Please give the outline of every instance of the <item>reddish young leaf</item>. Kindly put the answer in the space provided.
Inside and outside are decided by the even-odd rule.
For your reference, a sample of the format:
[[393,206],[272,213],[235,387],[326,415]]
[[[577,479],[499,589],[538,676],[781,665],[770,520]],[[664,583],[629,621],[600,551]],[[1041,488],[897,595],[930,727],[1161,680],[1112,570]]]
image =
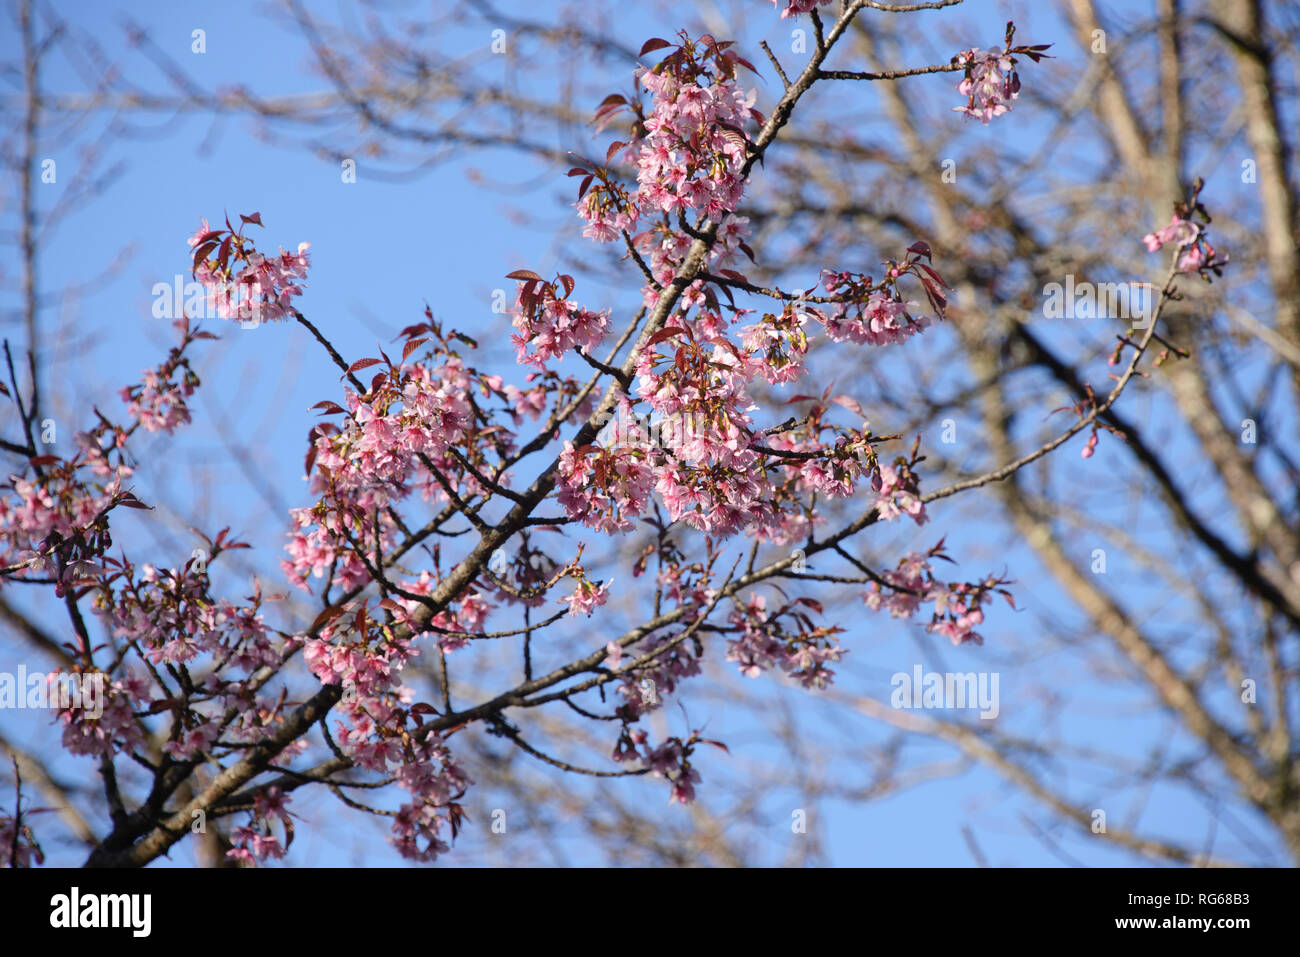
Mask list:
[[673,46],[669,41],[659,38],[651,38],[644,43],[638,55],[640,57],[654,51]]
[[347,370],[347,374],[351,374],[363,369],[376,365],[381,364],[381,360],[377,358],[366,358],[354,362]]

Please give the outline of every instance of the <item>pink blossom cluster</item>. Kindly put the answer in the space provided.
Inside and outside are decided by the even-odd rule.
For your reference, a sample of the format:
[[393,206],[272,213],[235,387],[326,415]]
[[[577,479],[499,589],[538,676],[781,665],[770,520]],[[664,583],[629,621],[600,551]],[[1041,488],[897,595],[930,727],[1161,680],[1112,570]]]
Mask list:
[[[279,786],[272,786],[255,796],[249,824],[233,828],[230,837],[233,848],[227,852],[227,857],[246,866],[254,866],[262,860],[283,858],[292,842],[294,831],[292,817],[287,807],[291,799]],[[287,836],[283,844],[274,830],[277,820]]]
[[657,634],[642,640],[623,652],[634,657],[654,655],[648,662],[620,673],[622,680],[616,691],[625,701],[616,710],[616,714],[625,721],[635,720],[647,712],[660,708],[665,702],[665,697],[675,692],[681,680],[700,674],[699,660],[691,645],[685,641],[675,641],[673,635]]
[[896,569],[882,571],[878,577],[884,585],[875,581],[862,598],[871,610],[886,610],[895,618],[909,618],[919,611],[923,603],[933,603],[933,615],[925,630],[946,636],[955,645],[971,642],[982,645],[983,637],[973,630],[985,620],[981,604],[993,593],[1001,594],[1012,604],[1010,593],[1000,586],[1007,582],[991,578],[979,583],[946,583],[935,578],[929,558],[942,555],[941,544],[924,556],[913,553],[902,559]]
[[809,338],[805,331],[808,314],[788,303],[781,315],[765,314],[760,321],[739,330],[740,340],[745,350],[753,355],[759,372],[770,385],[780,385],[798,380],[805,372],[803,361],[809,349]]
[[[661,223],[631,238],[632,242],[646,260],[647,266],[660,288],[671,283],[691,248],[693,240],[687,233],[672,228],[665,223]],[[706,255],[709,271],[725,272],[725,267],[737,263],[741,254],[752,255],[746,240],[749,234],[749,221],[747,217],[728,214],[720,220],[716,239]],[[697,279],[680,295],[683,308],[704,302],[706,298],[705,283]],[[652,308],[659,295],[659,288],[648,282],[643,285],[643,299],[648,309]]]
[[[250,605],[210,597],[206,572],[193,561],[180,571],[105,559],[112,569],[97,588],[93,608],[113,636],[132,648],[152,667],[186,668],[195,685],[188,708],[174,713],[173,730],[161,750],[180,761],[209,752],[223,731],[228,742],[254,743],[264,738],[277,718],[278,704],[249,693],[248,683],[230,674],[238,671],[250,677],[261,668],[277,669],[283,662],[289,647],[264,622],[260,608],[265,597],[256,586]],[[76,753],[113,753],[143,744],[131,702],[150,704],[150,683],[141,673],[128,671],[108,684],[103,714],[94,719],[82,707],[62,711],[65,746]],[[246,547],[235,543],[225,543],[225,548]]]
[[282,246],[278,256],[268,256],[256,250],[251,240],[241,234],[247,224],[261,225],[259,214],[248,217],[241,217],[241,227],[237,233],[227,220],[226,229],[211,229],[206,219],[188,241],[194,256],[193,269],[194,277],[207,291],[210,306],[218,318],[261,322],[289,318],[294,312],[293,299],[302,295],[310,264],[309,243],[300,243],[295,253],[286,252]]
[[[737,68],[753,69],[751,64],[708,35],[695,42],[683,35],[681,45],[658,39],[648,41],[641,54],[671,46],[675,51],[654,67],[639,70],[638,83],[652,95],[649,112],[618,94],[608,96],[596,113],[602,127],[623,109],[635,110],[637,135],[630,143],[614,142],[609,146],[607,162],[620,152],[636,167],[637,189],[631,193],[605,169],[573,168],[568,175],[582,177],[576,208],[587,224],[584,235],[601,242],[616,240],[651,213],[680,214],[692,212],[719,225],[720,244],[710,251],[710,264],[717,267],[744,237],[738,234],[742,221],[724,224],[742,198],[749,143],[745,130],[751,121],[764,122],[762,114],[753,108],[758,91],[741,89],[737,82]],[[693,239],[660,221],[632,240],[650,260],[649,269],[661,285],[668,283]],[[684,305],[692,305],[699,289],[683,296]],[[649,284],[646,291],[648,305],[657,293]]]
[[251,605],[238,605],[225,600],[211,600],[208,595],[208,576],[191,561],[183,570],[161,569],[146,563],[138,569],[126,562],[110,581],[105,581],[95,599],[94,610],[114,636],[136,646],[153,665],[185,665],[204,655],[216,655],[225,665],[250,674],[263,666],[278,666],[285,649],[262,619],[260,608],[262,596],[257,592]]
[[871,461],[868,453],[869,443],[860,436],[841,435],[830,446],[813,441],[810,436],[789,432],[772,436],[768,441],[768,446],[773,449],[800,454],[807,457],[795,459],[781,458],[781,464],[786,475],[795,480],[795,492],[814,492],[829,498],[841,498],[853,495],[858,480],[871,473]]
[[952,109],[980,120],[986,125],[994,118],[1010,111],[1010,102],[1018,97],[1020,82],[1009,47],[1005,50],[996,46],[986,50],[971,48],[959,54],[957,61],[966,68],[964,77],[957,87],[960,94],[968,98],[966,104]]
[[[188,317],[172,323],[181,333],[181,342],[171,349],[167,359],[156,368],[143,370],[141,382],[123,387],[118,394],[127,405],[128,414],[147,431],[172,434],[178,426],[190,423],[191,419],[186,400],[199,384],[199,378],[193,371],[185,354],[190,345],[197,340],[216,338],[212,334],[191,328]],[[94,457],[103,459],[105,452],[99,448],[97,439],[86,442],[78,441]],[[125,433],[118,432],[115,443],[120,447],[125,444]],[[105,431],[102,423],[95,431],[95,437]]]
[[1225,254],[1221,257],[1205,237],[1205,230],[1201,225],[1189,219],[1184,219],[1175,211],[1169,225],[1144,236],[1143,240],[1149,252],[1159,251],[1166,244],[1174,245],[1179,252],[1175,267],[1178,272],[1189,273],[1204,273],[1226,263],[1229,257]]
[[[727,642],[726,660],[737,663],[743,676],[755,677],[772,668],[779,668],[799,680],[805,688],[823,689],[833,681],[834,672],[827,667],[827,662],[839,661],[846,651],[831,639],[831,629],[807,627],[806,620],[802,621],[793,602],[771,614],[768,610],[765,595],[751,595],[730,614],[730,623],[740,634]],[[799,629],[795,633],[786,632],[785,621],[794,621]],[[805,603],[815,605],[811,600],[805,599]]]
[[85,707],[59,708],[56,719],[62,726],[61,744],[70,754],[112,757],[117,752],[130,751],[145,745],[145,738],[135,714],[137,708],[147,705],[151,698],[150,683],[141,673],[126,669],[120,679],[104,679],[101,706],[91,710]]
[[180,383],[173,382],[162,370],[144,370],[140,385],[123,387],[120,391],[121,399],[127,403],[127,412],[149,432],[161,431],[170,434],[180,425],[190,424],[191,418],[185,399],[194,393],[194,384],[192,377],[187,375]]
[[[401,806],[393,822],[393,843],[405,858],[428,862],[449,848],[441,833],[447,824],[455,828],[459,809],[454,802],[470,783],[437,735],[416,733],[406,726],[414,719],[417,727],[421,706],[408,707],[413,692],[401,684],[400,675],[409,659],[419,653],[410,639],[371,633],[363,626],[356,641],[331,643],[329,637],[305,640],[304,658],[312,672],[324,685],[341,684],[345,692],[339,706],[344,718],[338,722],[338,745],[358,766],[396,777],[396,783],[410,794],[410,801]],[[320,633],[327,636],[333,630],[326,627]]]
[[607,333],[610,311],[592,312],[567,299],[551,299],[542,305],[534,315],[525,314],[521,305],[513,314],[513,324],[520,332],[510,338],[516,348],[518,361],[539,366],[547,359],[561,357],[568,351],[575,348],[587,351],[600,344]]
[[609,311],[595,312],[584,308],[568,298],[574,287],[572,276],[561,275],[553,282],[548,282],[529,270],[517,270],[507,277],[520,280],[516,302],[512,315],[512,324],[520,332],[511,336],[519,364],[531,364],[543,370],[546,359],[560,358],[571,349],[590,350],[602,341],[608,329]]
[[842,297],[842,301],[835,303],[829,314],[818,308],[808,309],[809,313],[822,322],[830,339],[836,342],[850,341],[873,346],[882,346],[904,342],[929,327],[933,320],[925,315],[913,316],[911,311],[921,304],[901,300],[878,288],[871,288],[869,277],[860,277],[848,272],[828,272],[823,275],[823,283],[828,295]]
[[646,462],[644,454],[633,448],[602,449],[595,446],[576,448],[571,441],[566,441],[559,461],[557,501],[569,517],[583,522],[588,527],[605,533],[631,530],[634,520],[646,512],[654,482],[653,471]]
[[643,124],[647,133],[637,145],[638,184],[636,203],[642,212],[660,210],[668,214],[690,210],[715,220],[736,209],[743,193],[744,181],[741,172],[747,158],[748,141],[742,129],[752,117],[757,90],[742,91],[733,81],[713,76],[708,86],[680,80],[672,71],[643,69],[639,76],[640,84],[653,94],[653,109]]
[[917,478],[909,465],[901,459],[893,465],[880,464],[872,483],[879,498],[877,506],[878,513],[883,520],[892,520],[906,513],[919,525],[924,524],[928,518],[919,491]]
[[648,733],[642,729],[625,727],[612,754],[613,760],[620,763],[627,762],[647,769],[652,777],[668,780],[671,785],[669,803],[689,804],[696,798],[695,786],[700,782],[700,777],[689,761],[692,745],[674,737],[655,747],[648,745]]
[[540,385],[523,390],[512,384],[506,384],[501,388],[512,409],[512,416],[516,426],[522,423],[525,416],[536,422],[547,406],[547,391],[545,387]]
[[[583,231],[583,236],[597,242],[610,242],[618,239],[623,232],[633,229],[640,217],[640,210],[626,188],[606,176],[603,181],[578,199],[574,204],[587,224]],[[586,169],[578,171],[586,174]]]
[[695,786],[700,780],[699,773],[690,765],[688,752],[679,739],[670,739],[655,749],[647,749],[643,759],[644,766],[648,767],[652,776],[668,780],[671,784],[669,803],[688,804],[695,799]]
[[122,476],[117,476],[101,491],[83,481],[74,462],[29,478],[15,474],[0,489],[0,558],[6,565],[32,561],[31,571],[38,573],[50,569],[59,570],[59,561],[55,554],[59,544],[94,537],[94,527],[102,522],[102,516],[119,498]]
[[[0,566],[16,566],[0,579],[52,575],[60,598],[71,583],[98,572],[97,560],[111,544],[107,515],[117,506],[145,507],[122,484],[134,474],[126,453],[127,440],[135,427],[125,428],[100,415],[97,424],[88,431],[74,433],[73,441],[77,451],[70,459],[51,454],[37,455],[27,459],[22,470],[0,484]],[[202,334],[189,332],[187,322],[179,323],[185,334],[181,345],[173,349],[170,358],[156,371],[161,380],[170,377],[183,366],[186,380],[192,377],[183,354],[185,348]]]
[[309,464],[315,466],[311,489],[323,497],[313,506],[290,510],[296,529],[291,534],[283,567],[297,585],[305,589],[308,576],[322,577],[335,565],[334,581],[347,589],[370,581],[370,574],[356,548],[356,542],[379,543],[389,549],[400,533],[387,508],[408,493],[412,485],[423,486],[429,496],[446,499],[446,493],[429,470],[430,465],[444,475],[457,469],[447,453],[452,444],[463,440],[473,418],[467,397],[472,381],[462,361],[454,356],[434,367],[421,362],[390,368],[364,396],[350,390],[346,393],[347,410],[333,405],[331,410],[348,414],[342,426],[316,427]]

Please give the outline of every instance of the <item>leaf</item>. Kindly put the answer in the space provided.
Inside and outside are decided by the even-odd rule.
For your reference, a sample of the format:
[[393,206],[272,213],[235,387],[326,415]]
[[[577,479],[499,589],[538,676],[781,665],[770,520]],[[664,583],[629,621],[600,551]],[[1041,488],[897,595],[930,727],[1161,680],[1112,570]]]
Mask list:
[[567,171],[566,176],[571,177],[588,175],[590,171],[582,167],[573,167]]
[[824,610],[822,604],[818,601],[814,599],[805,597],[796,598],[797,603],[811,608],[819,614],[822,614]]
[[263,226],[260,215],[260,212],[255,212],[252,214],[247,216],[240,214],[241,224],[250,223],[260,226]]
[[422,344],[430,340],[426,337],[409,340],[404,347],[401,361],[405,362],[414,351]]
[[833,398],[832,401],[851,411],[865,419],[866,415],[864,411],[858,402],[852,398],[846,395],[841,395]]
[[638,55],[640,57],[654,51],[673,46],[669,41],[655,37],[647,40],[643,45]]
[[521,269],[507,274],[506,278],[520,280],[543,281],[541,276],[531,270]]
[[326,624],[345,613],[345,608],[340,605],[332,605],[323,610],[313,622],[309,629],[309,632],[315,633]]
[[931,267],[921,263],[917,263],[918,267],[923,270],[938,283],[944,288],[950,288],[938,273],[933,269]]
[[675,336],[685,334],[686,330],[679,327],[665,327],[650,337],[646,344],[647,347],[650,347]]
[[606,165],[612,162],[614,155],[621,149],[627,145],[625,142],[616,140],[611,143],[607,150]]
[[199,263],[207,259],[209,254],[218,246],[218,242],[214,240],[210,242],[202,242],[196,245],[193,254],[193,266],[197,267]]
[[328,400],[324,400],[309,407],[312,409],[320,408],[324,410],[321,414],[330,414],[345,413],[346,410],[333,401]]
[[381,364],[381,360],[376,358],[366,358],[357,361],[348,367],[346,374],[352,374],[356,372],[375,365]]

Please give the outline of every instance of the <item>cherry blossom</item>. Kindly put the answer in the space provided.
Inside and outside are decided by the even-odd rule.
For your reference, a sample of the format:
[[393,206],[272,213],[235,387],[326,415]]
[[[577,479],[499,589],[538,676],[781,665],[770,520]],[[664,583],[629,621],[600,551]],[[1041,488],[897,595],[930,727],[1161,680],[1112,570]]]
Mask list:
[[1018,98],[1021,85],[1016,68],[1016,55],[1023,55],[1037,62],[1048,56],[1043,52],[1051,45],[1012,46],[1015,29],[1013,21],[1006,24],[1005,46],[994,46],[986,50],[971,48],[963,51],[953,58],[953,64],[964,68],[964,76],[956,89],[968,99],[965,105],[952,108],[956,111],[980,120],[986,125],[995,117],[1011,111],[1010,103]]
[[[291,509],[281,569],[316,617],[286,625],[260,579],[241,586],[238,600],[216,594],[209,565],[244,545],[221,530],[185,561],[139,562],[113,553],[109,522],[120,508],[148,509],[129,488],[136,475],[131,439],[140,432],[169,437],[194,415],[188,404],[199,384],[189,350],[212,335],[179,321],[180,345],[121,391],[126,422],[103,415],[77,436],[71,458],[30,452],[0,487],[0,547],[10,579],[51,585],[76,610],[87,601],[96,635],[75,615],[74,667],[105,682],[102,712],[70,707],[58,712],[65,748],[74,754],[160,763],[163,772],[265,758],[264,771],[316,756],[395,785],[406,794],[391,816],[391,842],[406,859],[429,862],[449,849],[466,817],[460,801],[473,782],[450,747],[455,733],[488,712],[491,730],[512,737],[502,709],[468,710],[451,670],[485,643],[526,634],[525,657],[553,653],[541,629],[566,626],[590,646],[566,675],[588,683],[619,732],[611,759],[669,783],[670,803],[689,804],[701,783],[697,746],[726,747],[692,732],[652,742],[643,723],[702,672],[706,654],[735,665],[746,678],[777,671],[807,689],[826,689],[847,650],[818,600],[800,592],[816,577],[782,562],[764,571],[759,546],[833,554],[813,537],[831,509],[867,509],[863,524],[905,516],[925,524],[918,444],[897,455],[900,436],[875,433],[859,400],[808,386],[815,351],[840,345],[921,349],[912,339],[944,318],[948,289],[922,240],[872,274],[839,268],[819,273],[823,294],[762,288],[737,270],[758,259],[742,209],[749,170],[776,134],[739,75],[756,70],[725,41],[679,34],[678,44],[652,37],[639,56],[668,51],[637,69],[634,95],[611,94],[596,111],[601,126],[623,110],[634,117],[629,141],[608,144],[606,165],[622,156],[624,174],[586,162],[572,168],[584,237],[599,244],[624,239],[645,307],[607,362],[593,352],[612,338],[614,310],[581,304],[573,275],[514,270],[513,344],[521,382],[478,369],[478,341],[425,314],[376,355],[346,361],[297,308],[310,267],[309,244],[268,256],[244,233],[263,222],[256,212],[214,229],[205,221],[189,240],[192,269],[221,319],[297,320],[326,345],[344,383],[312,408],[321,417],[306,434],[303,495]],[[1009,594],[999,578],[956,584],[935,579],[931,561],[945,557],[942,543],[870,578],[865,604],[904,619],[932,607],[928,630],[955,643],[978,642],[989,597]],[[286,778],[247,780],[227,857],[244,866],[285,857],[295,835]],[[1009,24],[1006,48],[962,53],[964,112],[987,119],[1006,111],[1019,90],[1014,55],[1040,56],[1041,47],[1012,47]],[[613,591],[621,576],[596,577],[579,560],[599,536],[643,548],[631,570],[645,594]],[[1149,249],[1177,241],[1183,268],[1204,272],[1217,262],[1200,229],[1178,218],[1146,240]],[[653,601],[655,621],[622,637],[559,623],[578,616],[610,620],[618,610]],[[443,670],[442,702],[420,701],[410,667],[425,655]],[[539,679],[530,662],[508,706],[533,705]],[[726,549],[751,550],[749,580],[728,575]],[[825,0],[776,0],[783,19],[813,11]],[[0,845],[13,841],[13,819],[0,817]],[[18,839],[19,858],[30,859],[35,845]],[[526,625],[495,625],[516,612]],[[579,688],[546,691],[567,701]]]
[[780,9],[783,1],[786,5],[781,10],[781,18],[788,18],[811,12],[819,6],[828,4],[832,0],[773,0],[774,5]]

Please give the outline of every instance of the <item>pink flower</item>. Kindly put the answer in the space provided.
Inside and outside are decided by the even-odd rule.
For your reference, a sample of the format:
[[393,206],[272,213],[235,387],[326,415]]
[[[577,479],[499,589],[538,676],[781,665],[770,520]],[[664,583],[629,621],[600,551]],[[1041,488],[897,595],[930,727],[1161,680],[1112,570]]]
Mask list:
[[605,660],[607,666],[612,670],[617,670],[623,658],[623,648],[619,643],[612,641],[606,645],[607,656]]
[[573,593],[566,599],[569,607],[569,615],[574,616],[582,614],[590,615],[595,608],[605,604],[611,582],[607,581],[598,587],[582,577],[578,583]]
[[[831,0],[785,0],[786,4],[785,8],[781,10],[781,18],[788,18],[810,12],[818,6],[827,4]],[[773,0],[774,5],[780,8],[783,0]]]
[[1166,243],[1175,243],[1181,249],[1195,242],[1201,233],[1200,227],[1195,223],[1181,218],[1175,213],[1172,217],[1169,225],[1144,236],[1143,241],[1150,252],[1159,251]]

